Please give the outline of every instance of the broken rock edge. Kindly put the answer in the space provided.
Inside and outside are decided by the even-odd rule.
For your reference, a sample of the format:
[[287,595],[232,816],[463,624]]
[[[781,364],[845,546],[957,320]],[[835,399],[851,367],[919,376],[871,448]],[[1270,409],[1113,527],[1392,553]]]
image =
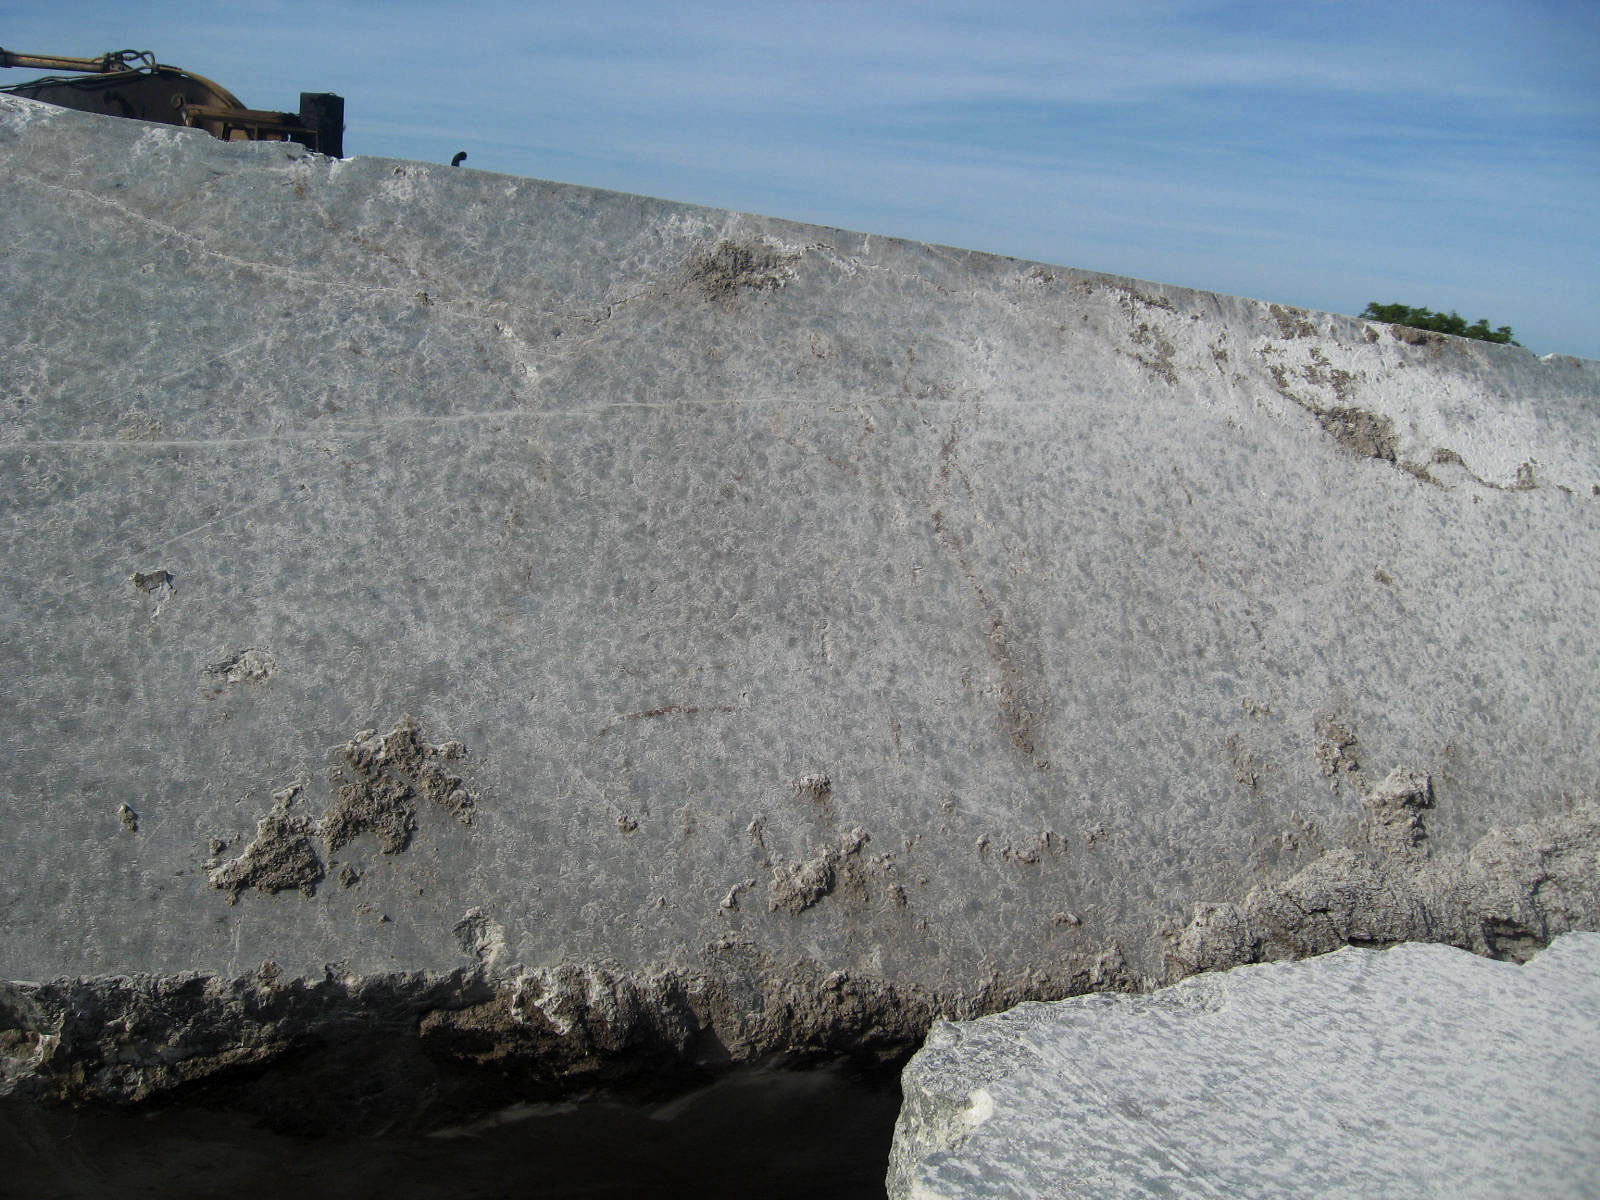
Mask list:
[[281,1131],[352,1134],[437,1127],[517,1102],[567,1100],[597,1095],[655,1100],[681,1094],[743,1065],[806,1066],[839,1062],[898,1069],[937,1015],[978,1016],[1033,999],[1136,986],[1117,950],[1005,979],[995,975],[970,994],[945,993],[825,968],[808,959],[776,963],[748,944],[726,941],[707,948],[705,967],[630,973],[607,963],[493,970],[482,964],[453,971],[344,975],[329,967],[321,979],[280,979],[269,969],[230,980],[204,973],[105,976],[38,983],[0,981],[0,1103],[112,1107],[195,1102],[242,1111]]
[[0,1102],[124,1107],[191,1102],[236,1109],[283,1130],[354,1134],[399,1128],[430,1129],[512,1103],[600,1095],[661,1099],[748,1064],[811,1066],[842,1060],[897,1071],[937,1019],[971,1019],[1031,1000],[1060,999],[1095,991],[1149,991],[1202,971],[1405,941],[1440,942],[1489,957],[1524,961],[1563,932],[1600,929],[1600,810],[1591,803],[1557,817],[1487,834],[1465,853],[1424,861],[1365,845],[1333,849],[1285,880],[1259,886],[1237,903],[1197,905],[1192,921],[1161,930],[1167,960],[1161,979],[1133,971],[1116,942],[1048,965],[947,990],[898,983],[801,959],[779,962],[750,943],[727,938],[704,948],[701,967],[630,971],[605,963],[497,968],[485,962],[453,971],[352,975],[329,966],[321,979],[282,980],[271,968],[231,980],[200,972],[0,983]]
[[[996,1025],[970,1043],[964,1031],[933,1030],[928,1045],[908,1064],[886,1179],[889,1200],[935,1200],[951,1193],[922,1185],[948,1155],[971,1174],[975,1165],[982,1167],[983,1151],[975,1151],[967,1145],[996,1111],[995,1085],[1015,1084],[1019,1065],[1039,1062],[1040,1042],[1031,1035],[1030,1020],[1038,1018],[1043,1029],[1051,1030],[1055,1007],[1025,1005],[1018,1025]],[[1232,1001],[1224,991],[1190,991],[1174,1004],[1197,1003],[1204,1008],[1227,1008]],[[1561,934],[1515,965],[1522,968],[1545,954]],[[1314,968],[1296,968],[1312,972],[1299,977],[1301,997],[1318,977]],[[1369,954],[1369,962],[1392,947],[1362,949],[1351,944],[1351,951]],[[1203,989],[1211,984],[1210,973],[1202,972],[1187,979]],[[1149,1015],[1143,1006],[1123,1010],[1137,1021]],[[1476,976],[1481,987],[1493,987],[1484,976]],[[1110,1013],[1101,1013],[1095,1020],[1109,1020]],[[989,1167],[1000,1156],[990,1153]],[[1398,945],[1419,946],[1421,941]]]

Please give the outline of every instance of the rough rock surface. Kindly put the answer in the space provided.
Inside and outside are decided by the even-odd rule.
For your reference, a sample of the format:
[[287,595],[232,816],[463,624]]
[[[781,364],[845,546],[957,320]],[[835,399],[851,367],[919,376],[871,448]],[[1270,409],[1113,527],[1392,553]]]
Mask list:
[[907,1069],[888,1182],[892,1200],[1034,1200],[1041,1197],[1419,1198],[1589,1197],[1600,1194],[1600,934],[1564,934],[1524,966],[1491,961],[1442,946],[1413,944],[1382,951],[1347,948],[1307,962],[1245,967],[1195,978],[1144,996],[1096,996],[1033,1004],[968,1023],[938,1023]]
[[1564,930],[1600,926],[1595,783],[1600,777],[1600,365],[1148,283],[643,198],[415,163],[323,157],[0,99],[0,704],[5,770],[0,859],[0,1088],[18,1096],[126,1100],[290,1079],[349,1082],[322,1064],[380,1046],[394,1085],[342,1095],[329,1120],[394,1122],[474,1071],[521,1095],[780,1056],[907,1052],[932,1019],[1356,943],[1425,938],[1519,959]]

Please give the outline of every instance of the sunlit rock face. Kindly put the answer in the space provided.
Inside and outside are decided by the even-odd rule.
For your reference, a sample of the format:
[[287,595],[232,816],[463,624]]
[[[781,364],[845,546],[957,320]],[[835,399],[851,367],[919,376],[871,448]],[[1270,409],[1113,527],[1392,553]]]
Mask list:
[[1588,1196],[1600,1189],[1600,1082],[1600,935],[1564,934],[1526,965],[1492,961],[1445,946],[1412,944],[1381,951],[1347,948],[1310,961],[1252,966],[1193,978],[1148,996],[1094,996],[1024,1006],[970,1023],[939,1023],[907,1068],[889,1175],[891,1200],[1024,1200],[1043,1195],[1088,1195],[1129,1200],[1169,1196],[1420,1197]]
[[1600,366],[1318,313],[867,235],[430,164],[319,156],[0,99],[0,548],[0,691],[6,770],[0,847],[0,1088],[17,1100],[138,1102],[196,1094],[293,1124],[314,1093],[332,1125],[388,1128],[605,1086],[683,1090],[738,1062],[900,1059],[935,1019],[1359,943],[1425,938],[1521,960],[1562,930],[1595,926],[1600,624]]

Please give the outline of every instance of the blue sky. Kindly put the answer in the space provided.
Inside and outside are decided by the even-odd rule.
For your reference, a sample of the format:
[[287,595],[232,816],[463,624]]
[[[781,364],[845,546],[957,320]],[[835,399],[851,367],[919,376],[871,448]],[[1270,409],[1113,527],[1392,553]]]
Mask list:
[[1524,1],[1154,0],[1149,3],[774,3],[480,2],[243,0],[225,5],[0,0],[0,45],[13,50],[88,55],[130,46],[218,80],[252,106],[294,108],[301,89],[347,96],[346,152],[444,161],[463,148],[473,168],[568,181],[984,250],[1334,311],[1357,313],[1369,299],[1426,305],[1511,324],[1530,349],[1600,358],[1600,4]]

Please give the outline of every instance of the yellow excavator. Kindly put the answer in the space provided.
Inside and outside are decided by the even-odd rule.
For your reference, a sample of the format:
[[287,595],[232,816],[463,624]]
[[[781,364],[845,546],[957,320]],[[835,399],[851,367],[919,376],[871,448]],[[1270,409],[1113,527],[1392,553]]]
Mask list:
[[178,68],[157,63],[149,51],[117,50],[95,58],[24,54],[0,49],[0,67],[16,67],[76,74],[55,75],[0,87],[0,91],[76,110],[201,129],[220,139],[293,141],[325,155],[343,157],[344,99],[332,93],[301,93],[299,113],[248,109],[230,92],[213,81]]

